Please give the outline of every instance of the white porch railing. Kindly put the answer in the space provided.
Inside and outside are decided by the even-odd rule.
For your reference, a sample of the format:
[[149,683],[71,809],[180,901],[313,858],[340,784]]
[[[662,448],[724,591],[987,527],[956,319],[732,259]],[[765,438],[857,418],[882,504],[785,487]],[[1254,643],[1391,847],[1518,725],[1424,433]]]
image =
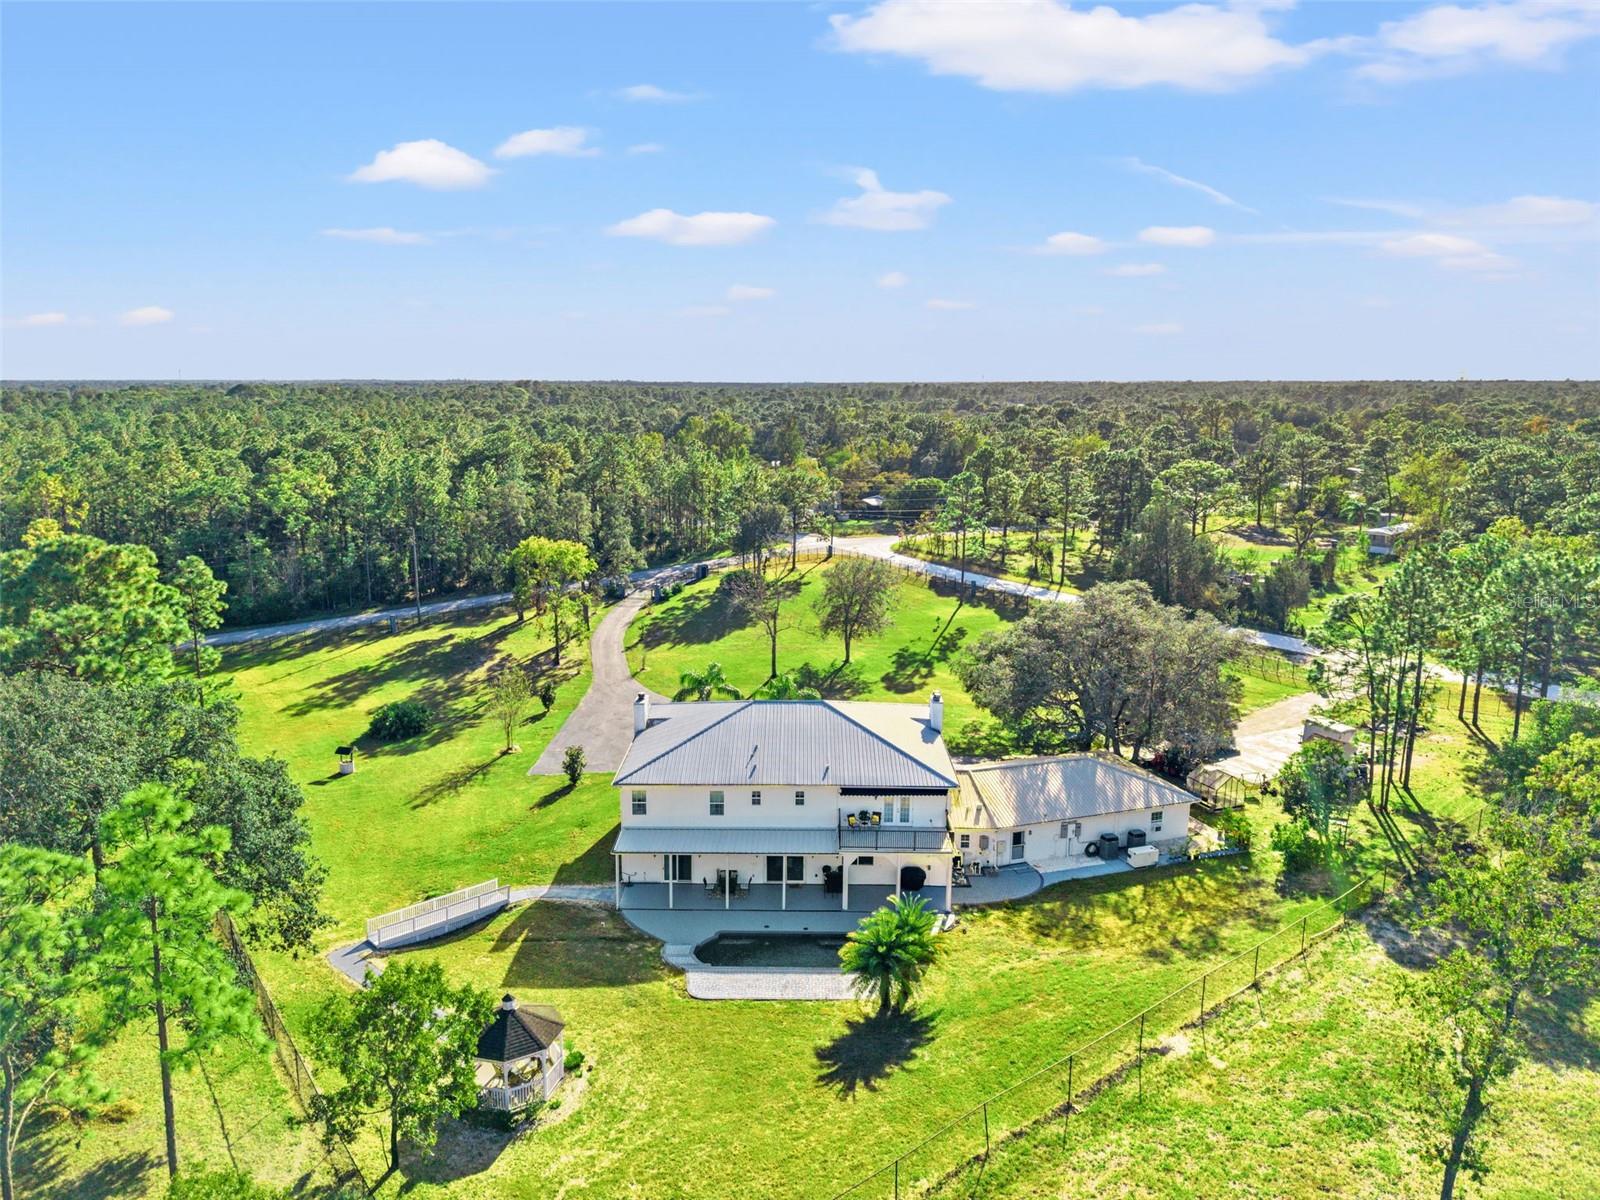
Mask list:
[[510,887],[499,885],[497,878],[370,919],[366,923],[367,941],[379,949],[428,940],[470,923],[509,905]]
[[503,1111],[512,1111],[544,1099],[544,1086],[542,1080],[536,1080],[513,1086],[489,1086],[480,1090],[479,1099],[479,1107]]

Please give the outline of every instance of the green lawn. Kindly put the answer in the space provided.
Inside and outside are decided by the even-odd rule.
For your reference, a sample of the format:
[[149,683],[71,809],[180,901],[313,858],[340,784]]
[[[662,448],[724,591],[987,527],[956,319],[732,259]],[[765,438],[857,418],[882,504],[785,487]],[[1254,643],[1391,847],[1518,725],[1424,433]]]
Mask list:
[[[96,1117],[80,1125],[64,1120],[51,1124],[48,1111],[29,1126],[32,1133],[17,1151],[21,1196],[57,1200],[111,1200],[164,1193],[166,1185],[162,1107],[155,1039],[149,1028],[135,1027],[122,1034],[96,1061],[95,1074],[112,1093],[111,1103]],[[234,1165],[263,1181],[282,1186],[301,1186],[311,1195],[335,1180],[314,1130],[295,1123],[290,1095],[270,1053],[260,1055],[242,1043],[230,1043],[204,1059],[204,1066],[173,1073],[180,1162],[186,1166],[204,1164],[215,1170]]]
[[[1054,587],[1060,578],[1060,530],[1042,532],[1041,539],[1055,557],[1035,575],[1028,574],[1034,563],[1031,545],[1034,536],[1029,532],[1012,532],[1003,541],[998,533],[991,533],[983,543],[975,532],[969,538],[966,570],[1019,582]],[[1079,593],[1103,577],[1101,566],[1085,552],[1090,540],[1087,532],[1079,531],[1072,539],[1067,554],[1066,593]],[[952,541],[947,534],[941,544],[933,535],[910,535],[895,544],[893,549],[908,556],[956,567],[961,564],[954,556]],[[1006,552],[1003,564],[1000,553],[1003,545]]]
[[[602,881],[611,877],[608,848],[617,813],[608,775],[593,775],[569,795],[558,778],[528,778],[525,773],[589,686],[587,647],[583,638],[568,648],[560,669],[549,664],[549,640],[507,613],[436,621],[392,635],[380,626],[230,652],[224,663],[242,699],[241,741],[248,752],[281,756],[305,791],[317,852],[331,872],[323,905],[339,924],[327,935],[330,943],[360,935],[363,918],[494,876],[517,882]],[[501,729],[483,710],[486,668],[510,658],[561,681],[552,712],[536,712],[517,735],[521,752],[503,756]],[[410,742],[389,746],[361,742],[355,775],[337,776],[335,747],[361,738],[374,708],[402,697],[425,700],[437,714],[433,730]]]
[[[1212,1019],[1203,1034],[1193,1027],[1145,1059],[1142,1101],[1137,1072],[1092,1099],[1064,1131],[1059,1118],[994,1151],[982,1170],[967,1169],[937,1192],[939,1196],[1032,1197],[1108,1195],[1130,1198],[1221,1195],[1309,1200],[1328,1196],[1382,1198],[1436,1196],[1440,1177],[1435,1134],[1400,1049],[1420,1034],[1420,1016],[1401,999],[1398,983],[1408,973],[1358,925]],[[1541,1012],[1535,1052],[1496,1093],[1497,1122],[1488,1144],[1489,1176],[1479,1185],[1464,1180],[1457,1195],[1523,1200],[1600,1195],[1600,1089],[1594,1085],[1600,1039],[1600,1004],[1593,1004],[1577,1030]]]
[[[791,578],[794,591],[784,604],[784,627],[779,635],[778,671],[815,672],[826,698],[922,701],[936,688],[945,694],[947,736],[959,741],[959,731],[971,721],[988,719],[966,694],[952,668],[955,655],[985,633],[1000,627],[1020,612],[1011,601],[985,599],[979,603],[962,602],[954,587],[931,586],[921,578],[906,576],[897,587],[891,625],[882,635],[855,640],[850,665],[843,664],[843,642],[819,635],[812,606],[829,563],[803,565]],[[749,695],[769,678],[770,648],[761,626],[742,622],[716,590],[720,576],[716,574],[641,612],[628,633],[628,658],[638,680],[657,692],[671,697],[682,673],[719,661],[731,682]]]

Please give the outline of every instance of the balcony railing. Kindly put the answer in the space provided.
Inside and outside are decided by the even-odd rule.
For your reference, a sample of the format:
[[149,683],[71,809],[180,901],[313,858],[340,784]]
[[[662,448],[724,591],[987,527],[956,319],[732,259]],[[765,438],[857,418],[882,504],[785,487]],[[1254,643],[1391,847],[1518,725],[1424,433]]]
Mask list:
[[839,824],[840,850],[856,850],[894,852],[942,851],[949,846],[950,834],[947,823],[942,820],[936,825],[914,825],[885,822],[880,824],[860,823],[851,826],[846,817],[842,815]]

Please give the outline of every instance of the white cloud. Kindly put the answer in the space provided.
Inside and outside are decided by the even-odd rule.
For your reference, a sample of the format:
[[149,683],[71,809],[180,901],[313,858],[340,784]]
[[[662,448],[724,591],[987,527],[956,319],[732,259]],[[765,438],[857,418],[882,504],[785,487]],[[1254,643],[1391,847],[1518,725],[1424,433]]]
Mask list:
[[1444,267],[1462,270],[1502,270],[1514,264],[1512,260],[1491,250],[1475,239],[1444,233],[1418,233],[1381,242],[1379,247],[1386,253],[1397,257],[1424,258],[1432,259]]
[[630,155],[641,155],[661,153],[665,148],[662,144],[650,142],[631,145],[627,147],[626,153]]
[[905,273],[898,271],[889,271],[875,279],[876,286],[885,289],[897,289],[903,287],[909,282],[909,278]]
[[887,232],[924,230],[931,227],[938,209],[951,201],[950,196],[938,191],[894,192],[883,189],[875,171],[859,167],[850,174],[862,192],[859,196],[842,199],[817,219],[826,224]]
[[547,129],[532,129],[515,134],[496,147],[494,153],[497,158],[511,158],[547,155],[570,157],[590,157],[600,155],[600,150],[587,144],[589,129],[573,126],[560,126]]
[[120,324],[131,327],[147,326],[168,323],[174,319],[175,313],[171,310],[158,306],[145,306],[122,313],[118,319]]
[[1175,186],[1196,191],[1220,205],[1230,207],[1249,213],[1257,213],[1255,209],[1246,206],[1219,190],[1204,183],[1182,176],[1158,166],[1145,163],[1137,157],[1130,156],[1123,159],[1123,164],[1132,170],[1159,178]]
[[772,298],[777,294],[774,288],[739,284],[734,284],[727,289],[726,296],[727,300],[737,302],[763,300]]
[[1157,263],[1128,263],[1104,269],[1104,273],[1109,276],[1127,278],[1149,277],[1163,274],[1166,269],[1164,265]]
[[351,181],[369,183],[403,181],[434,190],[461,190],[484,186],[494,173],[492,168],[462,151],[436,139],[400,142],[388,150],[380,151],[370,163],[358,169],[347,178]]
[[1135,327],[1135,332],[1146,335],[1174,335],[1182,332],[1183,326],[1176,322],[1159,322],[1139,325]]
[[373,227],[375,228],[353,229],[330,228],[321,230],[322,236],[338,239],[387,245],[416,245],[425,244],[430,240],[423,233],[399,231],[391,227]]
[[619,98],[633,102],[652,103],[676,103],[699,99],[696,94],[671,90],[647,83],[642,83],[618,89],[615,94]]
[[732,310],[726,306],[718,305],[699,305],[697,306],[690,306],[677,310],[677,315],[685,317],[698,318],[711,318],[729,316]]
[[1532,67],[1556,65],[1566,47],[1600,34],[1600,9],[1590,0],[1515,0],[1471,6],[1441,4],[1395,21],[1384,22],[1371,42],[1378,57],[1357,69],[1357,76],[1380,83],[1395,83],[1461,73],[1488,65]]
[[60,312],[40,312],[21,317],[15,323],[23,327],[35,328],[50,327],[64,325],[68,322],[67,314]]
[[933,298],[925,301],[925,307],[932,310],[943,311],[960,311],[972,309],[976,307],[973,302],[952,299],[938,298]]
[[612,236],[645,238],[679,246],[714,246],[739,244],[752,240],[777,224],[773,217],[746,212],[704,212],[692,215],[681,214],[669,209],[657,208],[609,226],[605,232]]
[[1310,60],[1312,49],[1287,44],[1271,35],[1261,3],[1224,7],[1190,3],[1137,16],[1125,15],[1106,5],[1074,10],[1060,0],[1011,0],[1003,4],[953,3],[948,0],[883,0],[860,15],[841,14],[830,17],[837,47],[848,52],[901,55],[922,61],[934,73],[970,77],[991,90],[1065,92],[1088,87],[1129,88],[1161,84],[1212,92],[1239,87],[1272,70],[1299,66]]
[[1076,232],[1059,232],[1046,238],[1043,244],[1034,248],[1035,253],[1050,255],[1080,256],[1095,255],[1105,252],[1108,248],[1105,242],[1100,238]]
[[1176,247],[1197,248],[1211,245],[1216,239],[1216,232],[1209,227],[1199,226],[1174,227],[1168,226],[1152,226],[1144,229],[1138,235],[1139,241],[1147,244]]
[[1441,217],[1443,223],[1454,225],[1525,227],[1541,227],[1579,225],[1593,221],[1600,212],[1600,206],[1587,201],[1554,196],[1522,195],[1499,204],[1466,209]]

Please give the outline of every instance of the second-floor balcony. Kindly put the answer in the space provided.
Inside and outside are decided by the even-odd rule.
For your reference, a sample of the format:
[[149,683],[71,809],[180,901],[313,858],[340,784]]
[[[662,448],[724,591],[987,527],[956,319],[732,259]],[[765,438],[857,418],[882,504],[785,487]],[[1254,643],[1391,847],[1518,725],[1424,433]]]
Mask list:
[[901,823],[883,820],[872,814],[865,816],[841,812],[839,822],[839,844],[841,850],[889,851],[941,851],[948,848],[950,837],[947,819],[942,816],[935,822]]

